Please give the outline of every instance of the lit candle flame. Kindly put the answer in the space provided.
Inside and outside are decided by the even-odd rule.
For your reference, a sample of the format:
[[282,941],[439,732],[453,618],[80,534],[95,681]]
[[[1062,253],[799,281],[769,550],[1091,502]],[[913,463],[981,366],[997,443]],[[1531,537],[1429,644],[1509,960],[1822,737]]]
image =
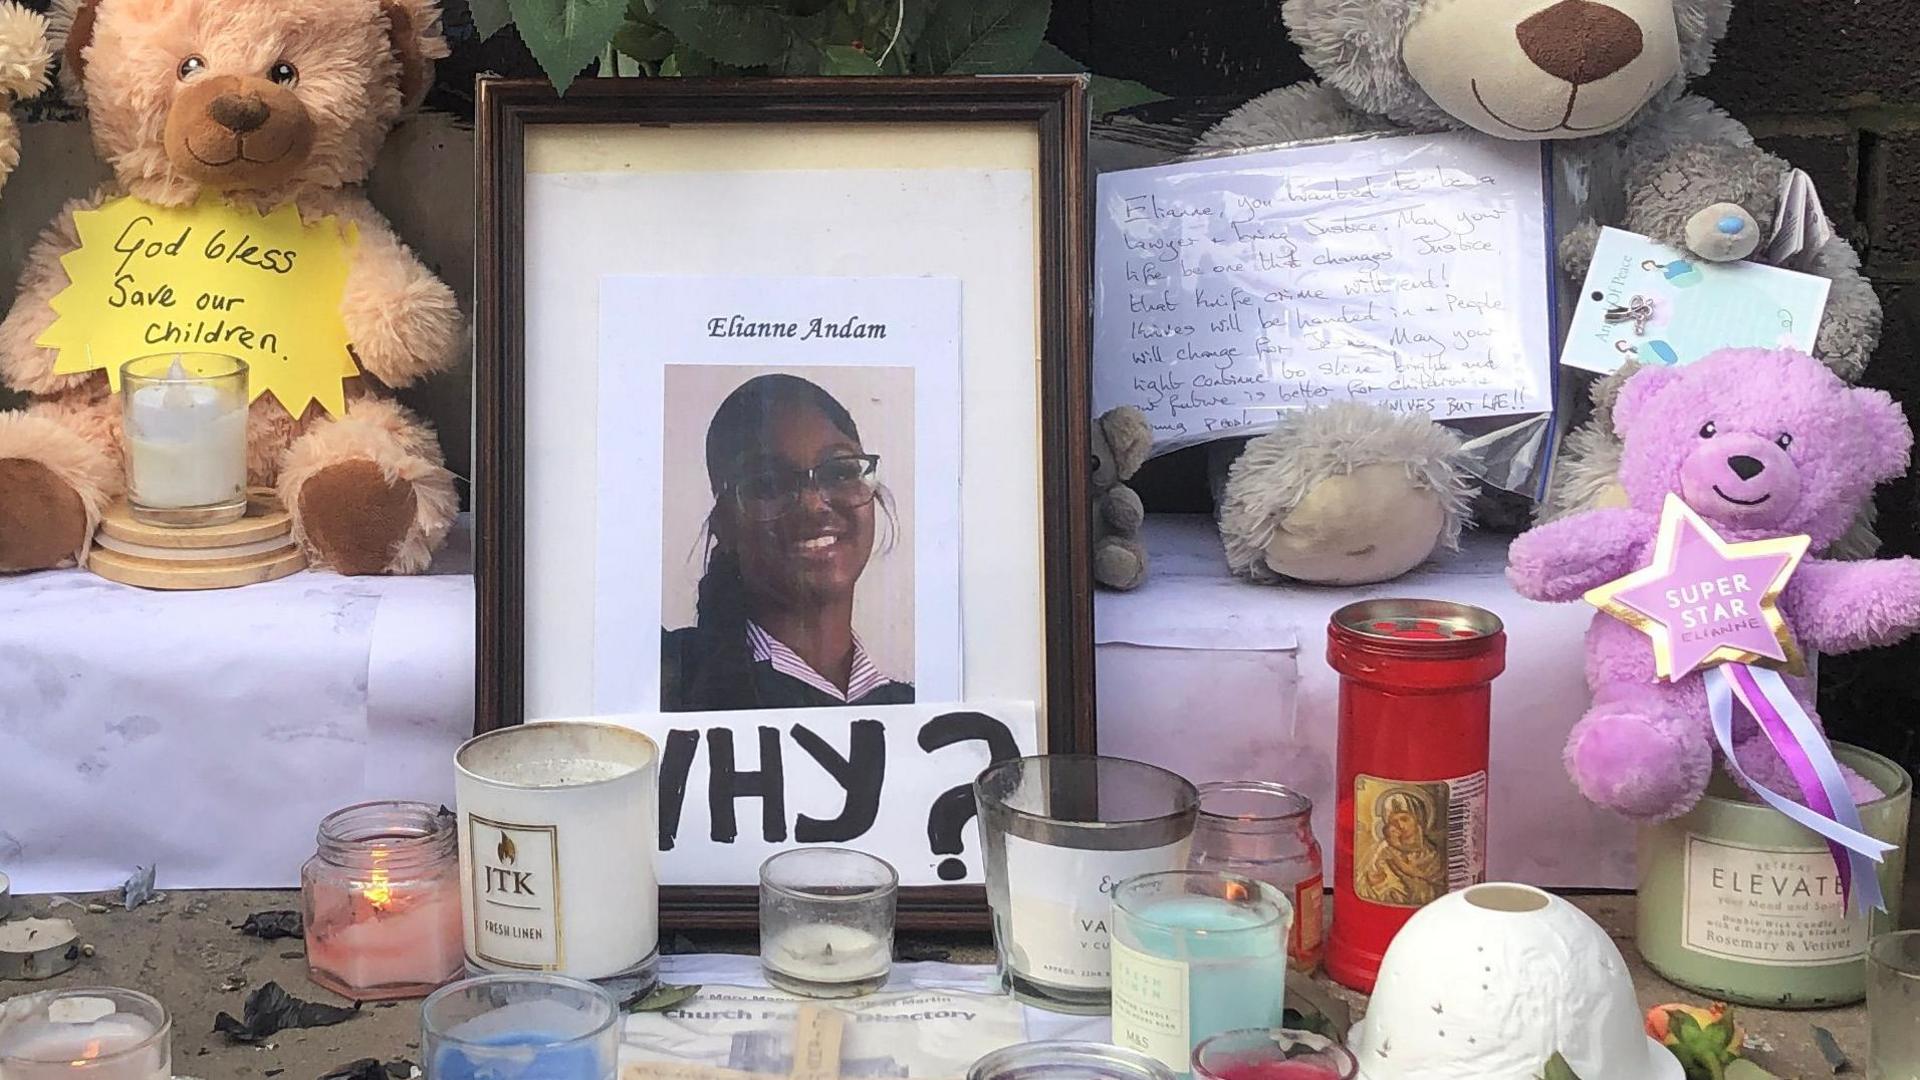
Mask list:
[[95,1060],[100,1056],[103,1048],[100,1040],[96,1039],[88,1042],[83,1049],[79,1058],[70,1063],[76,1067],[82,1067]]
[[1243,883],[1235,881],[1230,881],[1225,884],[1223,891],[1224,898],[1231,901],[1244,901],[1250,897],[1250,892]]
[[375,848],[370,854],[375,864],[371,872],[371,880],[362,886],[362,895],[376,910],[383,911],[391,905],[393,899],[388,870],[382,865],[389,854],[388,850]]

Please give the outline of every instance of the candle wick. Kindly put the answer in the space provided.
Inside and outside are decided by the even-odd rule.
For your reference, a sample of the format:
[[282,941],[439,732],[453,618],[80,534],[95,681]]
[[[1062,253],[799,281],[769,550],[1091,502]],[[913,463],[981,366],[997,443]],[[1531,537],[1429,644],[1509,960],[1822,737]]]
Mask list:
[[830,942],[824,945],[823,954],[825,958],[830,959],[833,955],[833,948]]

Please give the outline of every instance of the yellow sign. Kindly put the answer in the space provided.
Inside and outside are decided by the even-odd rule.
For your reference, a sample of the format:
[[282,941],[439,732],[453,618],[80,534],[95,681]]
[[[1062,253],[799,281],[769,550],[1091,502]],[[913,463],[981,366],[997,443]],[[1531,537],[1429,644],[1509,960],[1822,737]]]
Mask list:
[[224,353],[248,363],[252,397],[268,392],[295,417],[302,416],[311,400],[336,417],[344,413],[344,379],[358,375],[340,308],[358,230],[331,217],[306,225],[290,203],[265,216],[210,195],[194,206],[171,210],[128,197],[74,215],[81,246],[61,259],[71,284],[51,301],[58,318],[37,343],[59,351],[53,370],[61,374],[104,369],[118,392],[121,363],[170,351]]

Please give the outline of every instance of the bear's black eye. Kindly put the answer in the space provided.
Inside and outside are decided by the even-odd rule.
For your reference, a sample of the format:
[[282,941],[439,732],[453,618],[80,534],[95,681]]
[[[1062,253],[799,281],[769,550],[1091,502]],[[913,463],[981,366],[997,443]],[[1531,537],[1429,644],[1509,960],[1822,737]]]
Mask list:
[[204,70],[207,65],[205,60],[197,55],[191,55],[183,60],[178,67],[178,78],[184,80]]
[[1717,427],[1714,422],[1710,421],[1702,426],[1699,431],[1700,438],[1713,438],[1717,433]]
[[1777,446],[1783,450],[1789,449],[1793,442],[1793,436],[1789,433],[1782,433],[1775,441]]
[[275,63],[267,70],[267,77],[273,82],[280,85],[292,85],[298,78],[298,71],[293,65],[283,60]]

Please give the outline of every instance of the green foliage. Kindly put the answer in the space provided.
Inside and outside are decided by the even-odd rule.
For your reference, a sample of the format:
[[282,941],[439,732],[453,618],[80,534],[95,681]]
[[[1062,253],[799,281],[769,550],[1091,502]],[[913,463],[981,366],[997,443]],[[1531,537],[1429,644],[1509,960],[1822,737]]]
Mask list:
[[1732,1062],[1739,1048],[1732,1046],[1734,1027],[1731,1017],[1724,1017],[1704,1026],[1689,1013],[1677,1009],[1668,1011],[1669,1049],[1680,1061],[1689,1080],[1724,1080],[1727,1066]]
[[623,1012],[631,1013],[662,1012],[672,1009],[690,1000],[704,988],[700,985],[683,986],[663,983],[658,983],[652,990],[628,997],[620,1006]]
[[509,10],[525,44],[562,94],[579,73],[600,56],[626,21],[627,0],[507,0]]
[[1542,1080],[1581,1080],[1560,1052],[1555,1052],[1546,1064]]
[[[469,0],[478,31],[487,37],[511,21],[561,93],[591,63],[620,53],[653,76],[732,75],[944,75],[1085,72],[1085,67],[1044,41],[1052,0]],[[1097,114],[1165,98],[1139,83],[1095,76],[1089,80],[1090,103]]]
[[1051,12],[1051,0],[942,0],[934,8],[915,47],[915,69],[921,73],[947,75],[1003,73],[1020,70],[1040,50]]

